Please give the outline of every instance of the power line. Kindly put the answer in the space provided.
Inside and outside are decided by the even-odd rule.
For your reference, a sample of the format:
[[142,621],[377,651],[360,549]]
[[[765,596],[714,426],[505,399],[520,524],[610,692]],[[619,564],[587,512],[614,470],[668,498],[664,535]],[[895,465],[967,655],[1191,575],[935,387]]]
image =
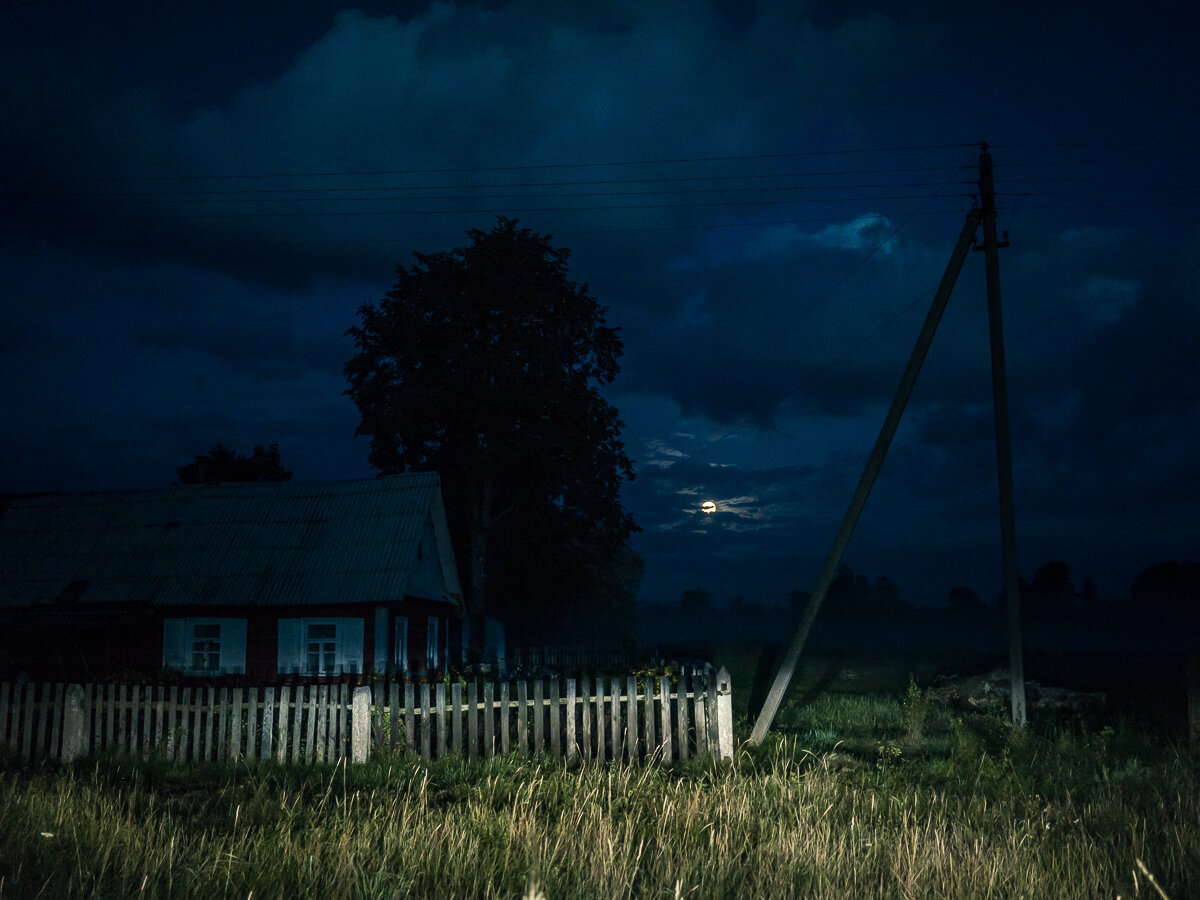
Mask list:
[[[474,208],[466,209],[342,210],[285,211],[264,211],[221,213],[122,213],[115,217],[122,220],[161,219],[200,220],[198,219],[368,217],[395,216],[402,217],[415,216],[466,215],[561,212],[582,212],[689,209],[736,206],[768,206],[795,203],[821,203],[933,199],[934,194],[903,194],[871,197],[845,197],[813,199],[796,198],[755,200],[731,200],[709,202],[550,206]],[[58,218],[69,218],[65,212]]]
[[139,181],[229,179],[258,178],[299,178],[345,176],[413,175],[484,172],[552,170],[575,168],[593,168],[778,159],[943,149],[958,149],[977,146],[977,143],[960,143],[890,147],[864,148],[760,154],[721,155],[614,161],[599,161],[433,168],[417,169],[337,170],[310,172],[274,173],[193,174],[140,176],[103,176],[79,177],[78,181]]
[[[884,188],[941,187],[945,181],[921,182],[893,182],[747,186],[716,188],[693,187],[658,190],[533,193],[523,192],[500,194],[425,194],[418,196],[385,196],[383,191],[422,191],[442,189],[468,190],[484,186],[465,185],[352,188],[316,188],[293,191],[287,189],[269,190],[248,189],[236,191],[170,192],[145,192],[137,194],[79,195],[8,195],[15,199],[25,199],[40,202],[90,202],[104,200],[151,203],[310,203],[370,200],[520,199],[532,198],[613,197],[776,191],[856,190]],[[373,196],[277,197],[245,196],[272,193],[329,193],[336,191],[382,192]],[[776,176],[717,176],[711,179],[641,179],[615,183],[657,183],[679,181],[792,177]],[[566,186],[572,182],[524,185],[525,186]],[[486,187],[516,187],[523,186],[498,183]],[[971,181],[962,181],[964,185],[975,184]]]

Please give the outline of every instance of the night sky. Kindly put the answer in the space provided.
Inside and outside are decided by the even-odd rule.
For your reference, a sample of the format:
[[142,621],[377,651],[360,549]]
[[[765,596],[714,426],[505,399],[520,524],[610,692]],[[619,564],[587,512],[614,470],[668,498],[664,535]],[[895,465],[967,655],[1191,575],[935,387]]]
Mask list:
[[[1057,558],[1116,598],[1146,565],[1197,559],[1200,488],[1200,228],[1195,223],[1200,135],[1194,3],[888,3],[441,3],[285,4],[5,2],[0,8],[0,492],[139,488],[171,484],[176,468],[219,441],[243,451],[275,441],[300,482],[371,476],[342,373],[359,305],[380,299],[413,253],[451,249],[504,214],[572,249],[571,275],[606,305],[626,344],[622,375],[605,393],[621,411],[638,476],[625,492],[646,566],[643,600],[673,603],[686,587],[769,605],[813,587],[972,199],[979,141],[993,146],[1000,214],[1013,246],[1001,252],[1021,574]],[[983,261],[972,252],[846,561],[873,580],[886,573],[910,603],[939,603],[956,584],[994,600],[1002,584]]]

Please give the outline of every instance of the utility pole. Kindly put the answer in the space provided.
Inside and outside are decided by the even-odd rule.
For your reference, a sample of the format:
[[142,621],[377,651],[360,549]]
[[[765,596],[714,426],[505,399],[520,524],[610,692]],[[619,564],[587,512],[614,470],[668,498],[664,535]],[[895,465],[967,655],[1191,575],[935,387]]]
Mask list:
[[973,242],[980,221],[981,211],[973,208],[967,216],[957,242],[878,437],[808,604],[800,626],[781,664],[763,707],[756,720],[750,741],[757,745],[765,738],[793,675],[809,632],[832,581],[880,470],[960,271]]
[[1020,623],[1020,608],[1010,433],[999,273],[998,249],[1009,245],[997,239],[992,157],[986,143],[981,144],[979,160],[979,185],[984,243],[975,250],[984,250],[991,356],[994,415],[996,438],[1005,599],[1008,627],[1012,723],[1023,727],[1027,718],[1023,656]]

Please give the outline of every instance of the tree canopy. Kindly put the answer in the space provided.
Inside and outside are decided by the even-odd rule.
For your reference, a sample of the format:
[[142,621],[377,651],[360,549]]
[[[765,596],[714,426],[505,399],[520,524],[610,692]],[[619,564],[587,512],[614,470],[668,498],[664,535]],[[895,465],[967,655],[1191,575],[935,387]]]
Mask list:
[[223,482],[280,482],[289,480],[293,473],[281,465],[278,444],[273,442],[269,447],[255,445],[250,456],[244,456],[219,442],[205,455],[196,455],[192,462],[176,469],[179,484],[213,484]]
[[[369,461],[381,474],[428,470],[439,471],[462,568],[470,615],[477,620],[489,610],[505,614],[565,605],[597,576],[595,567],[613,562],[636,526],[619,501],[620,483],[634,475],[621,438],[622,421],[597,389],[615,378],[623,346],[616,330],[605,323],[606,307],[567,277],[569,251],[503,217],[491,231],[470,230],[470,245],[432,254],[415,253],[416,265],[397,268],[397,282],[381,301],[360,307],[360,324],[347,330],[358,350],[345,366],[350,395],[362,415],[356,433],[370,437]],[[489,576],[500,593],[495,604],[489,598]]]

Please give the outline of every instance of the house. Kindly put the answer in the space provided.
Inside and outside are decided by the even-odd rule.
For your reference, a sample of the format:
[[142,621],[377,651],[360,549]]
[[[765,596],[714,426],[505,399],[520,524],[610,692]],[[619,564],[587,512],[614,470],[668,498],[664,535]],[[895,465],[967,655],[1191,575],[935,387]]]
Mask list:
[[[117,492],[30,495],[0,498],[0,681],[22,673],[32,678],[104,680],[130,673],[151,674],[167,668],[185,677],[267,683],[277,680],[358,676],[368,671],[423,675],[459,663],[465,640],[461,591],[437,474],[418,473],[363,480],[326,483],[229,483]],[[492,646],[503,645],[502,629],[489,622]]]

